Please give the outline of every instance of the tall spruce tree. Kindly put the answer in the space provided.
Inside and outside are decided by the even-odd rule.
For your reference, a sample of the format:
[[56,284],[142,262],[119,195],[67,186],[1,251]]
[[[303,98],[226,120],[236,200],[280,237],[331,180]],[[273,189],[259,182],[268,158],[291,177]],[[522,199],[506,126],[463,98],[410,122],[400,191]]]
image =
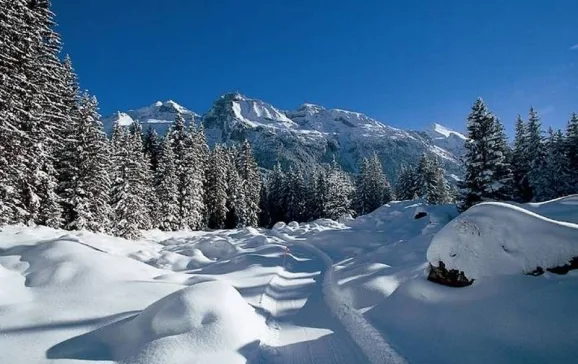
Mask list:
[[239,174],[244,183],[244,189],[243,194],[245,199],[244,203],[246,210],[245,224],[251,226],[257,226],[259,218],[260,209],[259,205],[261,186],[261,177],[257,163],[253,155],[249,142],[246,139],[241,146],[237,155],[236,163]]
[[578,193],[578,114],[573,113],[568,123],[566,131],[565,149],[565,153],[568,163],[568,193]]
[[360,215],[366,214],[373,211],[379,207],[393,199],[393,193],[391,187],[384,174],[381,163],[375,152],[370,159],[364,158],[361,165],[360,172],[357,177],[356,182],[356,190],[354,204],[355,211]]
[[482,99],[478,99],[472,107],[472,111],[468,117],[468,139],[465,143],[466,152],[465,159],[466,176],[461,185],[463,191],[462,200],[460,208],[463,210],[482,201],[499,199],[503,197],[511,179],[504,171],[507,171],[507,151],[502,149],[507,143],[502,140],[504,136],[498,120],[488,109]]
[[327,176],[327,200],[324,205],[326,217],[335,220],[341,217],[341,216],[350,214],[353,212],[351,208],[352,198],[354,194],[354,186],[349,177],[341,168],[335,159],[334,159]]
[[175,159],[172,145],[169,138],[164,138],[155,175],[155,180],[156,192],[159,205],[157,209],[158,213],[158,228],[165,231],[173,231],[178,230],[181,225],[179,214],[178,191],[178,181],[176,173]]
[[208,227],[214,229],[222,229],[226,227],[227,213],[227,189],[228,185],[227,180],[227,157],[226,152],[223,147],[216,145],[209,158],[208,167],[206,177],[206,204],[208,219]]
[[149,126],[144,136],[143,141],[143,147],[145,156],[148,158],[151,170],[154,172],[156,171],[159,161],[161,151],[162,147],[161,145],[161,141],[155,129],[151,126]]
[[524,152],[528,159],[529,168],[528,173],[528,182],[532,192],[532,200],[542,200],[541,192],[544,182],[542,173],[546,163],[546,158],[545,141],[541,127],[541,122],[538,113],[535,109],[531,108],[526,132],[526,139],[525,150]]
[[528,157],[526,154],[527,146],[527,136],[526,125],[519,114],[516,122],[514,143],[512,157],[513,194],[515,199],[520,202],[529,202],[532,198],[532,191],[529,184],[528,175],[530,169]]
[[64,225],[66,229],[78,230],[85,229],[98,232],[108,232],[110,212],[108,208],[108,195],[111,183],[108,173],[109,169],[109,152],[107,140],[100,119],[97,100],[85,93],[82,97],[78,109],[78,114],[73,123],[68,126],[62,158],[65,163],[60,163],[61,182],[59,188],[65,213]]
[[142,167],[137,156],[137,151],[142,153],[142,145],[138,145],[137,141],[137,137],[129,132],[126,127],[121,126],[117,123],[114,128],[112,139],[112,176],[113,180],[110,199],[112,210],[113,234],[128,239],[137,239],[141,237],[140,229],[143,225],[143,219],[148,219],[148,212],[146,208],[146,202],[140,189],[142,186],[141,173],[137,170]]
[[536,200],[548,200],[560,197],[567,193],[569,189],[568,183],[569,179],[568,160],[565,151],[565,139],[563,133],[559,130],[555,132],[549,127],[548,136],[545,143],[546,154],[545,163],[541,175],[540,182],[536,195]]
[[284,220],[287,221],[305,221],[307,217],[307,213],[306,209],[307,205],[307,196],[308,198],[303,172],[299,169],[290,167],[286,175],[286,182],[284,187],[282,203],[284,208],[285,213]]
[[268,177],[268,209],[272,225],[280,221],[284,221],[286,212],[285,211],[285,206],[283,205],[286,181],[286,176],[279,163],[277,163]]

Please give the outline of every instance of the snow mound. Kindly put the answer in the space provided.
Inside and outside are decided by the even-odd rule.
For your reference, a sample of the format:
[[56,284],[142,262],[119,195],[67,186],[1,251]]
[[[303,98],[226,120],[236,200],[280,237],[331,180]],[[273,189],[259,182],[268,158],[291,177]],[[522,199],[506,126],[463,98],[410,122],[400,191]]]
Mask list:
[[530,203],[519,206],[521,207],[546,217],[556,220],[574,223],[578,224],[578,195],[569,195],[561,198],[539,203]]
[[235,355],[235,351],[260,338],[266,329],[265,323],[244,300],[237,290],[228,284],[221,281],[205,281],[175,292],[150,305],[136,317],[118,327],[112,327],[108,330],[103,330],[100,336],[104,338],[116,359],[132,363],[171,363],[244,362],[245,358],[241,355]]
[[578,225],[550,219],[513,205],[497,203],[485,203],[474,206],[452,221],[435,235],[427,252],[427,259],[435,267],[442,261],[448,270],[463,271],[468,278],[473,279],[484,277],[525,273],[532,273],[537,267],[548,268],[562,266],[569,263],[571,259],[578,256]]
[[171,238],[161,242],[160,244],[164,245],[166,250],[188,256],[196,257],[200,257],[199,263],[209,263],[203,257],[207,258],[210,260],[214,259],[219,260],[228,258],[236,254],[238,251],[234,244],[225,237],[212,235],[208,235],[204,236],[197,236],[185,238]]

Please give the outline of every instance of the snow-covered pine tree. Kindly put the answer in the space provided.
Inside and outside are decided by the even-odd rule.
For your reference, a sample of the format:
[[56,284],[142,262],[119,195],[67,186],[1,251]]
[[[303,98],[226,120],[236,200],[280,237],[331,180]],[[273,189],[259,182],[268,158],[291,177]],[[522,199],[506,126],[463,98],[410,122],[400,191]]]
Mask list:
[[448,202],[449,198],[448,193],[448,185],[443,173],[443,171],[438,161],[424,153],[419,160],[415,173],[415,182],[417,186],[417,190],[415,192],[420,197],[424,199],[431,204],[442,204]]
[[27,133],[28,119],[32,118],[30,107],[34,86],[34,62],[38,52],[38,38],[34,36],[33,28],[26,21],[32,17],[32,11],[27,5],[27,0],[0,0],[0,67],[1,80],[0,85],[0,224],[24,222],[28,214],[25,204],[23,190],[25,186],[25,176],[30,172],[26,170],[27,160],[31,157],[25,150],[29,137]]
[[246,139],[241,146],[237,155],[236,162],[237,168],[240,176],[244,182],[244,194],[246,210],[246,217],[245,221],[247,226],[257,226],[259,218],[260,209],[259,205],[261,186],[261,175],[256,161],[253,155],[249,142]]
[[489,110],[481,98],[476,101],[468,118],[468,139],[465,143],[466,152],[465,159],[466,174],[464,180],[461,184],[462,190],[462,199],[460,208],[464,210],[476,204],[485,200],[499,199],[504,195],[503,191],[509,182],[510,177],[502,173],[507,162],[507,151],[500,149],[501,145],[507,144],[500,139],[504,136],[500,133],[499,121]]
[[59,190],[65,213],[64,228],[78,230],[85,229],[98,232],[108,231],[110,212],[108,202],[108,198],[111,182],[108,174],[109,168],[109,152],[107,140],[98,113],[98,101],[86,93],[81,98],[75,119],[67,128],[65,143],[66,148],[62,151],[65,158],[65,163],[59,163],[62,165]]
[[393,199],[392,189],[383,172],[382,166],[375,152],[370,159],[364,158],[361,165],[360,172],[356,180],[356,190],[354,204],[354,208],[359,215],[366,214],[373,211],[379,207]]
[[158,201],[158,224],[160,230],[167,231],[175,231],[179,229],[180,225],[178,194],[178,180],[176,174],[175,158],[172,145],[169,138],[164,138],[162,143],[161,154],[160,152],[157,168],[155,174],[155,179],[156,193]]
[[568,184],[569,178],[568,162],[565,151],[565,138],[563,134],[560,130],[554,132],[552,128],[549,128],[545,144],[546,156],[544,167],[540,175],[541,179],[540,188],[537,192],[536,199],[541,201],[548,200],[560,197],[567,193],[569,189]]
[[176,174],[178,182],[179,217],[181,224],[181,229],[187,229],[196,230],[202,228],[204,220],[205,204],[203,193],[204,176],[203,165],[199,153],[199,147],[194,139],[190,129],[186,127],[184,118],[180,115],[178,115],[167,136],[170,140],[175,158]]
[[121,126],[117,123],[114,128],[112,138],[112,156],[111,160],[112,170],[112,184],[110,200],[112,211],[112,228],[111,230],[114,235],[129,239],[137,239],[141,237],[140,228],[143,224],[142,222],[143,214],[147,214],[146,207],[146,203],[138,189],[140,185],[135,172],[139,165],[138,160],[135,156],[135,149],[140,147],[132,140],[132,137],[126,127]]
[[[128,137],[129,158],[130,164],[129,174],[131,190],[136,197],[141,218],[139,220],[139,229],[144,230],[149,230],[155,227],[152,220],[152,216],[156,217],[156,209],[159,205],[154,192],[153,178],[148,159],[144,154],[143,149],[142,134],[142,125],[137,121],[130,125],[130,133]],[[158,224],[158,221],[153,222]]]
[[325,217],[336,220],[342,216],[347,215],[352,213],[351,205],[354,192],[354,186],[349,177],[341,168],[334,158],[333,162],[328,172],[327,181],[327,192],[326,213]]
[[568,161],[569,178],[568,185],[568,193],[578,193],[578,114],[573,113],[568,123],[566,131],[565,150],[566,157]]
[[223,147],[216,145],[209,158],[208,167],[206,177],[206,186],[205,190],[206,196],[206,204],[208,219],[208,227],[214,229],[221,229],[225,227],[227,216],[227,156]]
[[283,204],[285,213],[284,220],[287,221],[306,221],[307,193],[303,173],[300,169],[290,167],[286,175],[285,189],[283,195]]
[[249,215],[246,194],[247,189],[246,185],[247,181],[242,178],[240,171],[237,165],[237,160],[239,152],[235,146],[224,149],[226,158],[227,203],[226,202],[227,214],[225,226],[227,228],[234,228],[243,227],[248,225]]
[[543,198],[542,192],[545,188],[544,183],[544,177],[542,174],[546,161],[545,141],[541,127],[541,122],[537,111],[533,107],[530,110],[528,123],[526,133],[525,155],[527,156],[529,165],[528,180],[532,193],[532,200],[539,201]]
[[514,143],[511,162],[512,166],[513,190],[514,199],[521,202],[529,202],[532,198],[532,191],[528,182],[529,164],[528,157],[525,152],[527,148],[526,133],[527,135],[526,126],[520,115],[519,114],[516,122]]
[[286,180],[286,176],[278,162],[269,175],[267,180],[268,184],[268,208],[271,219],[271,223],[274,224],[280,221],[284,221],[285,215],[285,208],[283,204],[284,198]]
[[314,219],[323,218],[329,215],[328,211],[329,191],[328,177],[329,173],[326,168],[321,168],[314,173],[311,177],[314,185],[313,190],[312,202],[311,211]]
[[413,199],[417,193],[416,182],[415,169],[404,165],[402,166],[395,184],[395,195],[397,199],[401,201]]
[[162,142],[159,137],[155,129],[151,126],[149,126],[144,136],[143,141],[143,147],[145,156],[148,158],[151,170],[155,173],[157,168],[162,146],[161,147]]

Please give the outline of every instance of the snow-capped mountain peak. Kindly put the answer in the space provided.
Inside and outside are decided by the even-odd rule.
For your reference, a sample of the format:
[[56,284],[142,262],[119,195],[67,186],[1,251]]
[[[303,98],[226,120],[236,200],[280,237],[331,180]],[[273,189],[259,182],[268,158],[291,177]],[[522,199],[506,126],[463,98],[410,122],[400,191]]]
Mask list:
[[248,139],[252,144],[258,163],[265,168],[271,168],[278,162],[287,165],[297,165],[303,168],[314,168],[324,163],[329,163],[335,158],[347,171],[356,172],[363,158],[377,153],[388,176],[393,180],[401,166],[414,163],[424,151],[438,155],[448,174],[462,175],[459,159],[464,151],[464,136],[440,124],[435,124],[426,130],[418,131],[405,130],[392,127],[362,113],[340,109],[331,109],[311,103],[305,103],[293,111],[284,111],[262,100],[251,98],[237,92],[221,95],[202,118],[172,100],[158,102],[143,108],[115,114],[103,121],[108,132],[116,121],[128,126],[136,120],[154,127],[160,135],[164,134],[179,113],[189,122],[198,121],[202,122],[209,143],[237,143]]
[[106,131],[111,131],[115,123],[126,126],[130,125],[138,120],[145,128],[149,125],[155,125],[155,129],[160,133],[164,133],[179,114],[188,122],[192,122],[200,116],[194,112],[189,110],[172,100],[158,101],[148,106],[124,112],[118,112],[103,120]]
[[447,138],[453,135],[463,140],[467,139],[463,134],[453,130],[445,126],[438,123],[433,123],[430,128],[431,134],[430,132],[430,136],[435,137],[436,135],[445,137]]

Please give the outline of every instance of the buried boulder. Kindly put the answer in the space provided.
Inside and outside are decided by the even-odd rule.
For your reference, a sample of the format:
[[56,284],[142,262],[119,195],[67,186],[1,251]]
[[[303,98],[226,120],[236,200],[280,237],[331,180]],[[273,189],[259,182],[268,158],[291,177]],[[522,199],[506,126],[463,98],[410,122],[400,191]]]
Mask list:
[[556,273],[563,273],[578,267],[575,259],[578,255],[578,225],[549,219],[519,207],[504,203],[482,203],[471,208],[449,223],[435,235],[427,252],[427,258],[431,266],[428,279],[435,282],[456,287],[466,286],[479,278],[517,274],[538,274],[546,270]]
[[259,340],[260,336],[267,331],[265,322],[243,298],[238,291],[226,282],[212,280],[201,282],[175,292],[150,305],[138,315],[126,322],[101,329],[98,335],[111,352],[114,359],[129,363],[201,363],[214,362],[241,363],[247,359],[238,353],[239,349]]

